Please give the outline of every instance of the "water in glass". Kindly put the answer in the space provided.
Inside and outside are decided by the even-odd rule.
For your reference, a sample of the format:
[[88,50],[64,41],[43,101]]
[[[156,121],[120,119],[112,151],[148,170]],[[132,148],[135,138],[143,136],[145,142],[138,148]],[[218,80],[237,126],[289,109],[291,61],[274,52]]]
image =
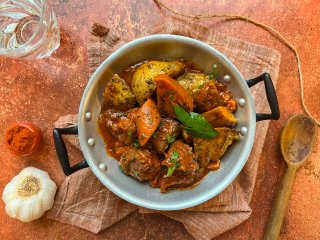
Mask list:
[[10,0],[2,1],[0,0],[0,55],[10,57],[20,57],[32,59],[37,58],[43,58],[49,56],[59,47],[60,41],[60,36],[59,29],[56,17],[49,4],[46,0]]

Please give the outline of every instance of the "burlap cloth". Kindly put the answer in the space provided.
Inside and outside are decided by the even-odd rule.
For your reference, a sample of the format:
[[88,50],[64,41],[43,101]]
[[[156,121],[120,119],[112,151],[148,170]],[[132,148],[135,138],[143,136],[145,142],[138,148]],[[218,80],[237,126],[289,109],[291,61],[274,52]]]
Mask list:
[[[254,144],[249,158],[241,173],[229,187],[216,197],[196,207],[180,211],[160,212],[160,213],[183,223],[188,232],[196,239],[210,239],[236,226],[246,220],[251,215],[251,209],[249,205],[254,187],[258,165],[268,127],[269,121],[258,122]],[[132,212],[138,210],[142,213],[154,212],[131,204],[117,197],[103,185],[99,181],[89,168],[77,172],[66,178],[59,190],[53,207],[47,217],[98,233],[124,218]],[[182,20],[172,18],[158,24],[147,34],[164,33],[182,35],[198,39],[209,44],[223,53],[234,63],[246,79],[254,78],[264,72],[270,73],[275,85],[277,80],[280,61],[280,54],[275,50],[247,42],[215,32],[211,29]],[[88,44],[89,68],[91,74],[102,61],[109,56],[112,52],[125,43],[112,31],[96,23],[92,28]],[[262,84],[251,89],[255,102],[257,112],[270,112]],[[69,115],[60,118],[56,123],[56,127],[65,127],[77,124],[77,115]],[[74,145],[79,146],[76,138],[70,140]]]

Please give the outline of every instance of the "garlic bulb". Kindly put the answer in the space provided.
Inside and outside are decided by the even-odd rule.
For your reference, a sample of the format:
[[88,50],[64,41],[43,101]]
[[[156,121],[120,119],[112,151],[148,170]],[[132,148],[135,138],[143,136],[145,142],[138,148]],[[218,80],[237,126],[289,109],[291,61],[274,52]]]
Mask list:
[[47,172],[38,169],[33,167],[28,167],[24,169],[7,184],[3,192],[2,197],[3,200],[6,205],[5,208],[6,213],[11,217],[19,220],[23,222],[29,222],[39,218],[43,215],[45,211],[50,210],[54,202],[54,198],[57,188],[56,184],[52,181]]

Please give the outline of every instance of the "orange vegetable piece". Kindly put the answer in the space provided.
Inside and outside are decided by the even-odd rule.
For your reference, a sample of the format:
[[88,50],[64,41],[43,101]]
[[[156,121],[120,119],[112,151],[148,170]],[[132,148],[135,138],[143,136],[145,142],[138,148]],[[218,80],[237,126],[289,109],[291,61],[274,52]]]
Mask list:
[[164,74],[162,74],[155,77],[154,80],[157,86],[157,95],[158,107],[161,113],[165,113],[169,116],[174,118],[176,117],[173,108],[173,106],[177,104],[184,108],[185,110],[189,112],[193,110],[193,100],[191,96],[183,86],[169,76]]
[[137,118],[136,116],[135,121],[137,128],[138,138],[140,146],[142,146],[146,144],[148,140],[152,135],[157,128],[161,120],[161,117],[159,112],[155,103],[152,99],[148,99],[141,107],[138,111],[137,114]]

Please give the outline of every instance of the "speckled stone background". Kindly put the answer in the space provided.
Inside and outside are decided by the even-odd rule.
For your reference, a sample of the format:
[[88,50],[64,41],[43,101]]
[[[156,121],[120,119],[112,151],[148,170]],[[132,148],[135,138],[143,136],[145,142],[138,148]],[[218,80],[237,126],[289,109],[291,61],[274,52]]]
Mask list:
[[[8,181],[22,169],[27,166],[34,166],[48,171],[57,184],[61,184],[64,178],[56,157],[53,145],[52,132],[53,122],[61,115],[77,112],[82,93],[88,80],[86,45],[89,26],[95,22],[101,22],[117,30],[120,37],[124,39],[132,39],[145,32],[148,27],[169,13],[160,11],[151,0],[136,1],[132,0],[89,0],[50,0],[61,27],[61,47],[49,58],[45,60],[29,61],[0,58],[0,71],[1,75],[0,94],[0,136],[2,137],[10,123],[17,121],[31,121],[37,123],[44,130],[45,140],[40,152],[30,157],[18,158],[10,154],[3,144],[0,145],[0,188],[1,192]],[[243,22],[214,20],[197,20],[199,22],[224,33],[252,42],[261,44],[279,50],[282,56],[281,68],[277,87],[281,111],[281,119],[270,124],[263,155],[260,160],[259,171],[251,204],[253,211],[252,216],[244,223],[217,238],[222,240],[231,239],[261,239],[264,231],[278,183],[285,166],[282,159],[279,147],[279,139],[282,127],[290,115],[303,112],[300,102],[296,65],[293,54],[284,46],[265,31]],[[316,0],[290,1],[256,0],[238,1],[220,0],[222,1],[188,0],[173,1],[163,0],[167,4],[178,11],[191,14],[228,13],[249,16],[273,27],[278,30],[294,44],[300,53],[305,80],[306,103],[313,114],[320,119],[320,83],[319,79],[320,73],[319,63],[320,57],[319,39],[320,33],[320,2]],[[25,224],[9,218],[4,211],[4,204],[0,200],[0,239],[117,239],[121,238],[132,239],[192,239],[181,224],[160,215],[141,215],[134,213],[124,220],[98,235],[58,222],[48,220],[44,217],[29,224]],[[287,215],[282,228],[281,239],[299,240],[304,239],[320,239],[320,161],[320,153],[318,144],[306,165],[298,171]],[[71,147],[72,162],[81,160],[81,155]]]

